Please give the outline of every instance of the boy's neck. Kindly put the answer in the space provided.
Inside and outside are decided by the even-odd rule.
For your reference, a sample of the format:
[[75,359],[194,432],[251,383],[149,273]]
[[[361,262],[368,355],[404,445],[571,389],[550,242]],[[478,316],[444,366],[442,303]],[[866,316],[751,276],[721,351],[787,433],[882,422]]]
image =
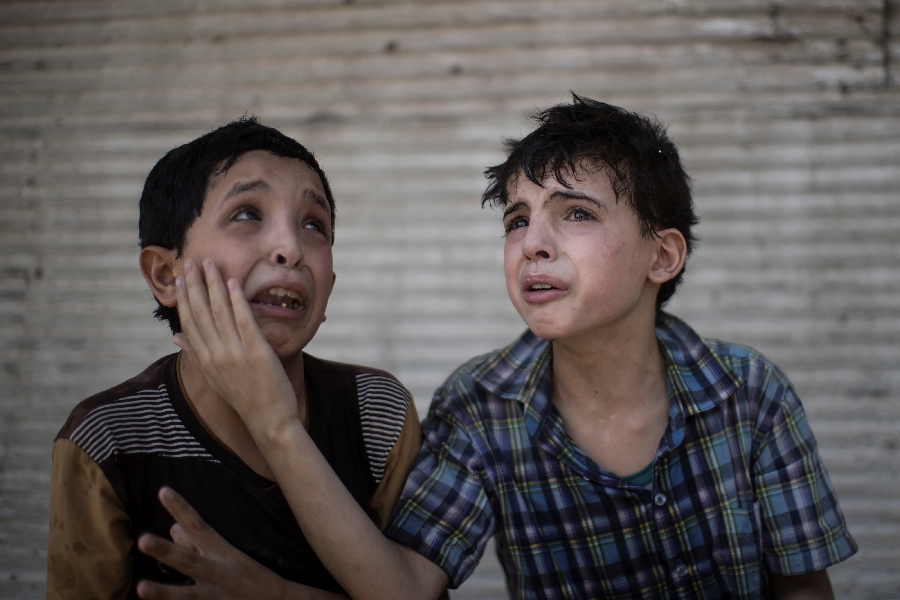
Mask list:
[[[269,467],[255,443],[245,423],[231,406],[209,386],[199,366],[182,351],[179,362],[179,374],[187,402],[198,419],[211,435],[257,473],[274,481],[274,474]],[[297,397],[299,414],[304,426],[308,426],[308,402],[302,353],[298,353],[295,357],[281,361]]]
[[553,400],[573,405],[576,410],[599,411],[607,415],[638,410],[649,400],[666,400],[665,361],[655,334],[654,319],[646,318],[617,325],[606,330],[593,333],[589,339],[553,341]]
[[553,345],[551,399],[561,417],[565,431],[578,447],[601,468],[620,476],[625,476],[638,472],[652,462],[667,425],[669,404],[667,393],[665,360],[656,339],[653,314],[628,320],[576,340],[554,340]]

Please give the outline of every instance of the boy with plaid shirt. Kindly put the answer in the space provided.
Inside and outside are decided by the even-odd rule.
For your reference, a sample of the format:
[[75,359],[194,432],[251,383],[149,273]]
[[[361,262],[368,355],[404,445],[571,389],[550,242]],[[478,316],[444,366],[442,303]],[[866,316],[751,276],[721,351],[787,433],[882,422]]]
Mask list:
[[[676,149],[658,123],[612,106],[576,96],[571,104],[557,106],[538,114],[539,128],[511,146],[506,162],[487,171],[490,183],[483,200],[504,209],[506,281],[510,298],[530,329],[508,347],[466,362],[438,389],[423,428],[426,438],[390,525],[382,536],[338,489],[273,383],[281,376],[270,359],[264,369],[247,349],[245,368],[216,358],[228,354],[226,337],[252,337],[252,321],[240,318],[245,301],[232,293],[236,323],[199,313],[188,331],[209,376],[230,389],[229,400],[248,425],[281,484],[302,528],[325,565],[353,598],[434,598],[446,584],[456,588],[473,570],[493,534],[512,597],[520,598],[832,598],[826,568],[853,555],[857,548],[848,531],[801,405],[789,381],[777,367],[751,348],[700,338],[687,324],[661,310],[679,283],[694,240],[690,229],[696,222],[688,182]],[[199,560],[183,549],[146,536],[140,548],[205,582],[230,559],[220,549],[215,560]],[[178,496],[166,489],[160,497],[201,546],[212,544],[211,532]],[[270,410],[251,412],[252,390],[266,389]],[[179,598],[179,590],[147,587],[145,598]],[[206,298],[201,280],[188,281],[191,298]],[[240,334],[218,336],[215,329],[234,327]],[[305,482],[326,482],[313,494]]]

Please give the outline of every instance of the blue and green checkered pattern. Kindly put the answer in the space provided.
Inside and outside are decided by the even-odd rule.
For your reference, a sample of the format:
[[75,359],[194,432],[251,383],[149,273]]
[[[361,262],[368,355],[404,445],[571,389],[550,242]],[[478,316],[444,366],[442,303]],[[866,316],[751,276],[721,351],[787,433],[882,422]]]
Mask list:
[[852,556],[857,548],[847,529],[799,399],[784,374],[757,352],[741,346],[702,339],[682,321],[665,314],[659,317],[656,333],[668,363],[669,425],[655,457],[652,484],[641,488],[602,470],[571,441],[550,401],[551,344],[527,332],[507,348],[469,361],[457,370],[437,392],[424,425],[425,441],[387,534],[412,547],[447,571],[455,588],[473,571],[489,538],[496,533],[498,552],[512,597],[533,599],[592,598],[764,598],[769,596],[766,573],[799,574],[822,569]]

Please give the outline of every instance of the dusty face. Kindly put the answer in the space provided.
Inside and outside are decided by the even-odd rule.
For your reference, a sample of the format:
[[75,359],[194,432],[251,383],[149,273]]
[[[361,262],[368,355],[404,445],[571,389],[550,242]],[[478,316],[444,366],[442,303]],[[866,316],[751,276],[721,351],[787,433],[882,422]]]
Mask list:
[[567,189],[550,174],[539,187],[520,175],[510,191],[510,201],[504,213],[505,242],[504,263],[508,294],[517,310],[535,334],[545,339],[564,340],[596,335],[622,324],[638,312],[654,311],[657,286],[648,280],[648,274],[655,259],[656,242],[641,236],[637,218],[624,199],[617,201],[606,173],[598,170],[580,171],[567,177],[572,187]]
[[225,280],[236,279],[244,291],[262,333],[282,360],[298,355],[314,336],[323,319],[334,281],[329,208],[321,180],[315,172],[299,160],[276,156],[264,151],[252,151],[244,155],[224,174],[212,180],[205,198],[202,214],[187,232],[185,249],[175,265],[175,275],[183,275],[184,260],[193,259],[199,264],[207,257],[215,262]]

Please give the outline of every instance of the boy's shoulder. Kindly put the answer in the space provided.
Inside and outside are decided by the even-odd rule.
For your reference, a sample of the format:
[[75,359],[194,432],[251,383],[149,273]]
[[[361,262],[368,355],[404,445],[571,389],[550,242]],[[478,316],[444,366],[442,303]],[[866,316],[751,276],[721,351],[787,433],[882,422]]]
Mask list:
[[333,401],[343,397],[352,397],[354,393],[358,407],[358,416],[362,439],[369,464],[370,471],[376,482],[380,482],[385,475],[389,456],[412,419],[415,428],[414,443],[417,450],[419,445],[418,420],[411,394],[394,375],[384,370],[371,367],[322,359],[304,353],[304,371],[317,391],[333,397]]
[[722,340],[710,337],[702,337],[686,322],[670,314],[662,313],[657,317],[656,332],[658,338],[665,348],[670,361],[680,368],[698,374],[702,372],[726,372],[736,378],[742,385],[759,377],[774,378],[789,387],[790,383],[785,374],[778,366],[759,351],[747,345]]
[[783,380],[786,384],[790,385],[786,375],[776,364],[762,353],[751,346],[726,341],[715,338],[704,337],[703,340],[721,361],[735,373],[741,375],[745,380],[754,373],[761,371]]
[[132,453],[165,446],[167,453],[182,452],[186,456],[195,454],[203,458],[212,458],[204,448],[198,444],[185,428],[173,402],[172,395],[180,396],[176,368],[178,354],[171,354],[156,361],[135,377],[83,400],[72,411],[54,440],[70,440],[99,464],[120,452]]
[[787,403],[799,406],[800,401],[788,376],[778,365],[757,349],[747,345],[704,337],[703,340],[710,350],[741,383],[737,396],[744,400],[751,400],[758,404],[759,410],[766,410],[767,406],[773,403]]
[[412,395],[407,389],[394,375],[387,371],[372,367],[323,359],[304,353],[304,364],[307,375],[316,380],[326,385],[336,382],[351,382],[356,386],[359,400],[361,407],[370,404],[402,408],[404,415],[412,399]]
[[71,412],[66,422],[55,439],[67,439],[90,415],[123,399],[134,396],[143,397],[158,395],[165,384],[166,367],[177,358],[177,353],[160,358],[137,375],[115,386],[97,393],[87,398],[76,405]]
[[718,411],[709,411],[712,407],[729,406],[728,415],[743,422],[762,434],[769,434],[776,420],[792,415],[805,423],[802,404],[786,374],[773,362],[760,352],[750,346],[700,336],[686,323],[674,316],[663,313],[657,319],[656,333],[667,356],[669,385],[678,395],[683,409],[701,421],[718,418]]

